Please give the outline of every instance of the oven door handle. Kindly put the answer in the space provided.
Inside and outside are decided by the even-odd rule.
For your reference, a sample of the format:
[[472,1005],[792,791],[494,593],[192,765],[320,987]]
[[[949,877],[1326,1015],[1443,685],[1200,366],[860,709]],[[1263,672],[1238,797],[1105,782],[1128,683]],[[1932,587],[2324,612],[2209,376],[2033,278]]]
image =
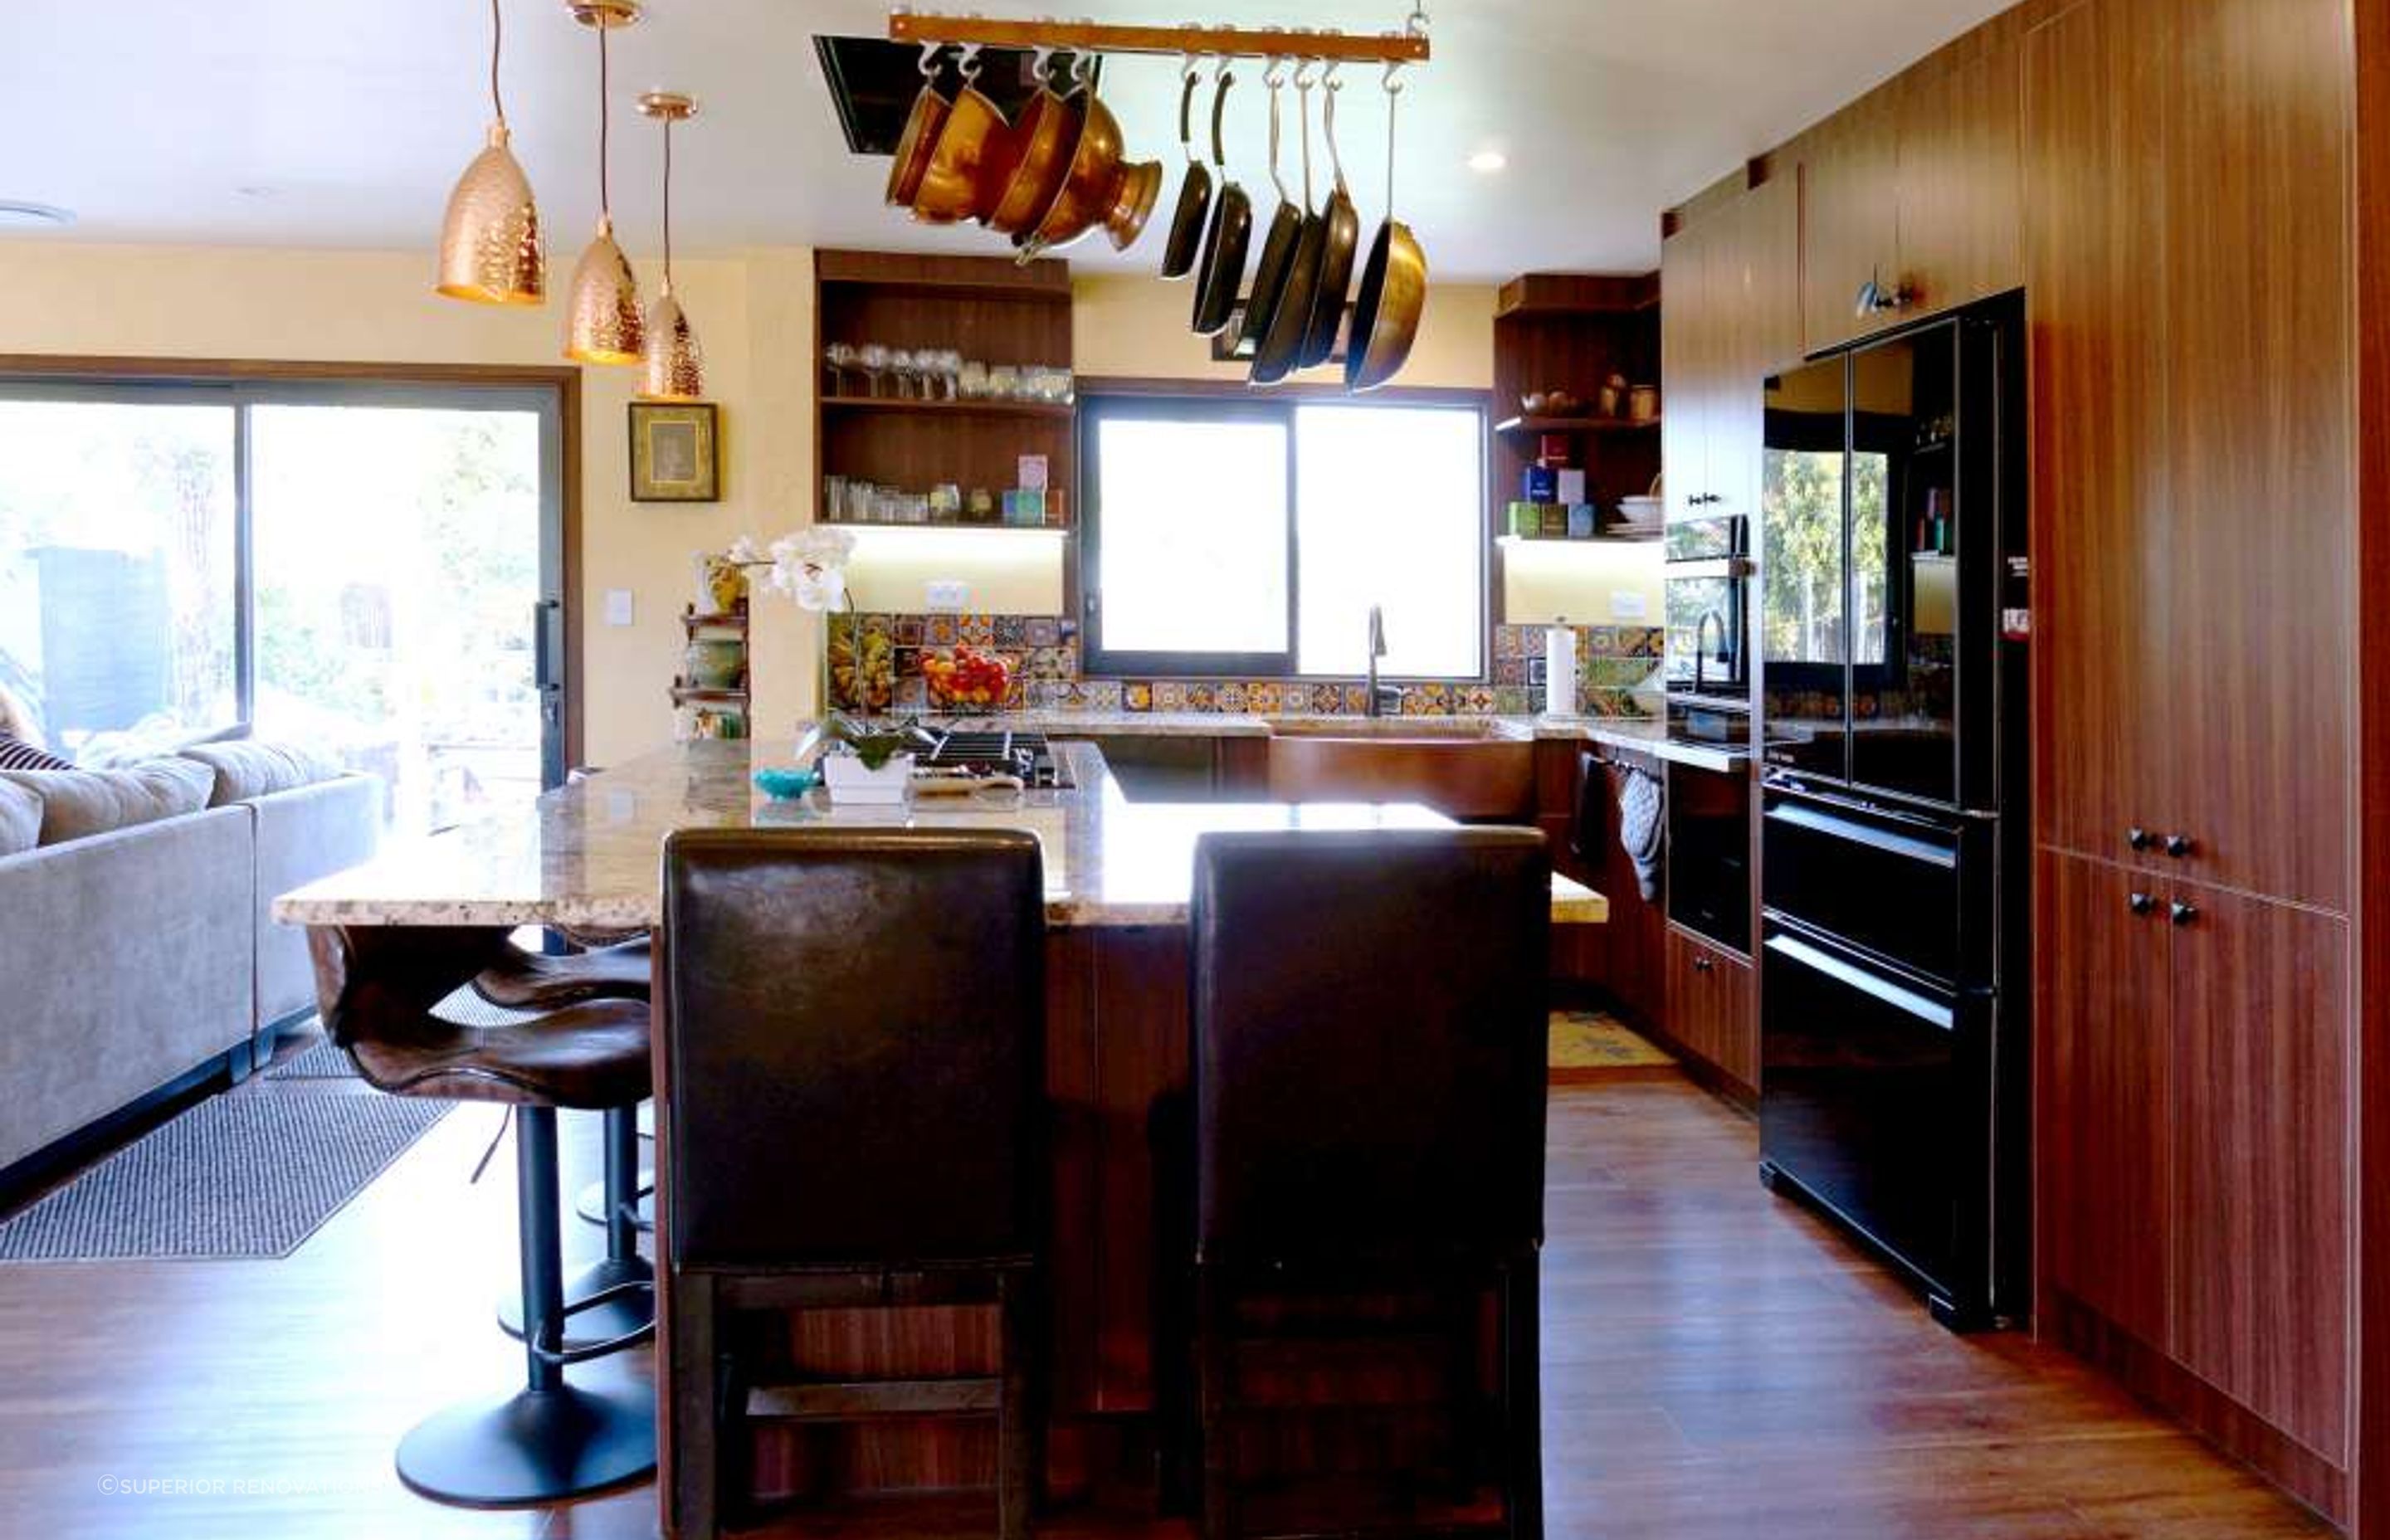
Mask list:
[[1780,933],[1767,937],[1763,949],[1795,965],[1808,969],[1945,1032],[1957,1030],[1957,1014],[1954,1005],[1916,992],[1792,935]]
[[[1891,854],[1953,869],[1960,860],[1957,841],[1946,843],[1851,817],[1842,816],[1824,807],[1794,802],[1780,802],[1767,809],[1764,817],[1770,822],[1799,828],[1826,837],[1864,844]],[[1914,828],[1943,832],[1939,828],[1921,819],[1900,819]]]

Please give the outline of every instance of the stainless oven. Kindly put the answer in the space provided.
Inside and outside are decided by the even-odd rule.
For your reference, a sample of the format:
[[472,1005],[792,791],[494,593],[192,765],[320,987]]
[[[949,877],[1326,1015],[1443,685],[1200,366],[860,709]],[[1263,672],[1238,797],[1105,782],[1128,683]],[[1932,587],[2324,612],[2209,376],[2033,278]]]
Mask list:
[[1684,520],[1669,525],[1665,537],[1664,591],[1665,615],[1664,686],[1672,703],[1748,711],[1751,681],[1746,616],[1746,587],[1750,571],[1747,520],[1738,514]]

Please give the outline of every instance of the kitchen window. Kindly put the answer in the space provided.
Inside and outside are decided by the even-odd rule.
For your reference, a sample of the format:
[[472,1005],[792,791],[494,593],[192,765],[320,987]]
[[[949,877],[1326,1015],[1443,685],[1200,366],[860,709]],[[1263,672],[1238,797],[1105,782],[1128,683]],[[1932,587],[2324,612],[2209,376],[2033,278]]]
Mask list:
[[1367,611],[1382,607],[1388,648],[1379,668],[1384,678],[1476,679],[1484,675],[1486,584],[1483,407],[1472,399],[1416,397],[1374,402],[1090,393],[1082,400],[1084,666],[1093,675],[1352,677],[1367,673]]

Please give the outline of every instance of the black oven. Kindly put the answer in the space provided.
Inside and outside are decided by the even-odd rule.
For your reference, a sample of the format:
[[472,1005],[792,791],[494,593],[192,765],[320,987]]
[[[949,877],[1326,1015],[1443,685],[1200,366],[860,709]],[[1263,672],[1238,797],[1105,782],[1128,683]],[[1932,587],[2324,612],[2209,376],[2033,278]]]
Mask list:
[[1666,532],[1664,566],[1665,629],[1664,686],[1671,701],[1735,710],[1748,710],[1751,680],[1747,638],[1746,589],[1750,571],[1747,519],[1738,515],[1689,520],[1671,524]]

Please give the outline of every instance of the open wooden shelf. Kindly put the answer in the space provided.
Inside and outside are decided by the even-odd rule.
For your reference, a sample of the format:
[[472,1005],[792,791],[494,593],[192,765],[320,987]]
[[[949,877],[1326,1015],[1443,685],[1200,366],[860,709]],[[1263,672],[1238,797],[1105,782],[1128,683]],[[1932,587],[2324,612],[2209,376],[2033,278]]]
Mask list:
[[1075,525],[1010,525],[1000,523],[979,523],[959,521],[926,522],[831,519],[824,518],[819,523],[829,528],[937,532],[993,533],[1021,534],[1067,535],[1073,533]]
[[1658,430],[1663,419],[1657,415],[1648,419],[1587,417],[1515,417],[1495,424],[1495,431],[1505,434],[1580,433],[1619,433]]
[[1075,404],[984,398],[921,399],[823,394],[819,403],[825,412],[883,412],[941,416],[996,417],[1010,417],[1068,419],[1076,413]]
[[680,618],[685,628],[691,630],[704,629],[746,630],[749,624],[749,614],[744,610],[702,613],[685,610]]

